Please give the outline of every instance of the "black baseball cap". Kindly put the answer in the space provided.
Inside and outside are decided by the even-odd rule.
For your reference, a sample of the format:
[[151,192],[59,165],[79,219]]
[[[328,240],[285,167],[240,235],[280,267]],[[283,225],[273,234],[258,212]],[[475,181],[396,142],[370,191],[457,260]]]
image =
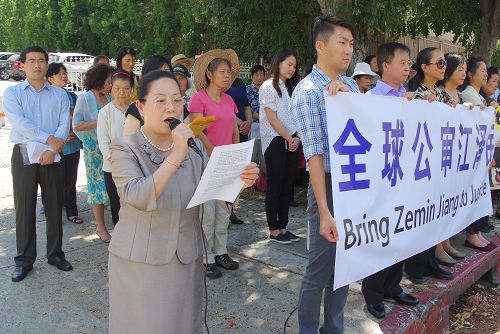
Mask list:
[[187,68],[184,66],[180,64],[176,64],[178,65],[173,66],[172,71],[172,73],[177,74],[177,73],[182,75],[189,79],[190,75],[190,74]]

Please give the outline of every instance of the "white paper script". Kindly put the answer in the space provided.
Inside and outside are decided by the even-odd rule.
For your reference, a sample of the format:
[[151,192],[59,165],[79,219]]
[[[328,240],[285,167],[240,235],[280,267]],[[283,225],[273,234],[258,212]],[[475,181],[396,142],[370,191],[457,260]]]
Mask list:
[[234,202],[241,190],[244,183],[240,178],[240,174],[246,165],[250,163],[252,155],[254,143],[254,139],[243,143],[215,147],[193,197],[188,204],[187,209],[191,208],[213,199],[223,200],[229,202]]

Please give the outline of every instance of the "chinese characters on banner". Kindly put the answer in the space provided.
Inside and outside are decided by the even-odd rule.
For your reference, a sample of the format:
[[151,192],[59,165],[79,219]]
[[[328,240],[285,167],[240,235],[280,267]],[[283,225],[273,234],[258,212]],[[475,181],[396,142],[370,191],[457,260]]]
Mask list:
[[492,210],[489,178],[490,164],[495,147],[495,128],[493,108],[468,110],[462,106],[453,108],[441,103],[382,96],[342,93],[335,97],[325,96],[329,137],[334,213],[340,238],[337,242],[334,285],[335,289],[356,281],[431,247],[461,231],[478,218],[491,214]]

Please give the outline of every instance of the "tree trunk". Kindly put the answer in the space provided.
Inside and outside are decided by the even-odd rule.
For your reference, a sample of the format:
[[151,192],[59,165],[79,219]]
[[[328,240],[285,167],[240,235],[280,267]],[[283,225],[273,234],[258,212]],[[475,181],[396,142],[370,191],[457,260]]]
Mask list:
[[482,15],[485,19],[485,24],[481,26],[481,30],[477,32],[475,44],[473,50],[473,55],[480,56],[486,60],[487,64],[491,64],[491,61],[493,53],[496,49],[496,44],[499,38],[500,34],[500,1],[496,0],[481,0],[481,11]]

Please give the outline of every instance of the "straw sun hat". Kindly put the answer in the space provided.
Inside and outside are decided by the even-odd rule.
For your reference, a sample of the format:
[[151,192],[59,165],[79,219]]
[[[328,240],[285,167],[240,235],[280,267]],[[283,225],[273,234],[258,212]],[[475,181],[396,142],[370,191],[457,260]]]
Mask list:
[[207,52],[198,57],[195,62],[193,71],[195,87],[197,91],[203,90],[208,87],[208,83],[206,77],[206,71],[208,66],[210,62],[216,58],[221,58],[229,60],[232,65],[231,70],[231,75],[230,82],[228,88],[230,87],[238,75],[240,67],[238,57],[235,51],[231,49],[215,49]]

